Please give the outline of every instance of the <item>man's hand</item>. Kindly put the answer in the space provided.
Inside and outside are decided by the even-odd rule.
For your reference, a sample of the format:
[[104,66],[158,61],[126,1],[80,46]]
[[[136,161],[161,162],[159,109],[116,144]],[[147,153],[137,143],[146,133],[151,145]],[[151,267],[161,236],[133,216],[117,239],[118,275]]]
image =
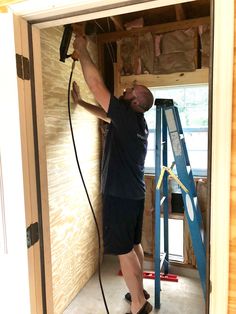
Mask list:
[[110,123],[111,120],[108,118],[106,112],[100,107],[91,104],[86,102],[81,98],[80,91],[79,87],[75,81],[74,80],[73,85],[71,92],[71,95],[75,104],[77,105],[78,104],[89,112],[94,115],[98,118]]
[[78,52],[79,55],[79,51],[82,49],[87,49],[87,41],[86,37],[80,35],[76,35],[75,39],[73,43],[73,47],[76,52]]
[[74,104],[78,104],[82,101],[80,93],[80,91],[79,87],[75,81],[73,83],[73,87],[71,93],[71,95],[73,99]]
[[86,50],[87,48],[87,40],[84,36],[77,34],[73,43],[73,46],[74,50],[71,56],[72,59],[76,61],[79,60],[80,56],[80,51],[82,50]]

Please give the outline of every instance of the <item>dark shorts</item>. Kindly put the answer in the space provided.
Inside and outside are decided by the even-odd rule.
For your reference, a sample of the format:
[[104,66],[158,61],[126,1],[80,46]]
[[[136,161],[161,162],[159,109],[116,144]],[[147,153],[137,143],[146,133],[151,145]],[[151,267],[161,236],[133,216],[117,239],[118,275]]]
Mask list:
[[132,250],[134,245],[141,243],[142,231],[143,216],[144,206],[144,199],[139,200],[125,199],[115,197],[108,195],[103,195],[103,231],[104,253],[107,254],[119,255],[128,253]]

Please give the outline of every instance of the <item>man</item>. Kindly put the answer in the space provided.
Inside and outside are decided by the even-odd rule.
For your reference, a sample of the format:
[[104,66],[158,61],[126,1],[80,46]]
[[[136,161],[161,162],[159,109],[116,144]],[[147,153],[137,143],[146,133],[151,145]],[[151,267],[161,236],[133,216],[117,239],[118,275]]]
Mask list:
[[130,292],[125,297],[131,301],[131,314],[147,314],[151,312],[152,308],[151,304],[145,300],[150,297],[148,293],[143,290],[143,253],[141,242],[142,225],[145,193],[144,174],[144,163],[147,150],[147,144],[148,130],[146,122],[144,118],[144,112],[150,109],[153,103],[153,97],[150,91],[145,86],[137,85],[132,88],[127,88],[123,95],[118,99],[109,92],[100,74],[91,59],[87,49],[87,43],[85,38],[77,35],[73,45],[75,50],[74,54],[80,61],[85,80],[96,100],[100,104],[101,108],[92,105],[85,102],[80,98],[79,89],[74,81],[72,93],[74,101],[99,118],[109,122],[109,126],[104,147],[102,166],[102,182],[101,180],[103,199],[103,228],[104,250],[105,254],[113,254],[119,257],[120,264],[122,273],[127,286]]

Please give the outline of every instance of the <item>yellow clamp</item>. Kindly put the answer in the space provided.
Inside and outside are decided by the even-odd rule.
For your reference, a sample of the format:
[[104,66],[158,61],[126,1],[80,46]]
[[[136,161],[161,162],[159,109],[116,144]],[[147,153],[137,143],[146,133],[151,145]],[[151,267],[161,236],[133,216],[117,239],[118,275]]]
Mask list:
[[169,168],[165,166],[163,166],[157,183],[156,189],[160,189],[165,171],[167,171],[171,176],[186,193],[190,192],[188,190],[170,168]]

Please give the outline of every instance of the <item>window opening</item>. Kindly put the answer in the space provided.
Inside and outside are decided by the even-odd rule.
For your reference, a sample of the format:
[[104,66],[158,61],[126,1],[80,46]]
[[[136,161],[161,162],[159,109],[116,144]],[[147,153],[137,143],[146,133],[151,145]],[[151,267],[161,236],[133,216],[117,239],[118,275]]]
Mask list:
[[[173,99],[177,106],[180,116],[182,126],[184,134],[190,162],[194,176],[207,176],[207,159],[208,137],[208,84],[199,84],[195,85],[186,85],[182,86],[150,88],[153,94],[154,98],[166,98]],[[144,114],[147,121],[149,129],[148,150],[145,165],[145,173],[155,173],[155,130],[156,108],[154,105],[149,111]],[[170,166],[174,159],[170,142],[168,138],[168,166]]]

